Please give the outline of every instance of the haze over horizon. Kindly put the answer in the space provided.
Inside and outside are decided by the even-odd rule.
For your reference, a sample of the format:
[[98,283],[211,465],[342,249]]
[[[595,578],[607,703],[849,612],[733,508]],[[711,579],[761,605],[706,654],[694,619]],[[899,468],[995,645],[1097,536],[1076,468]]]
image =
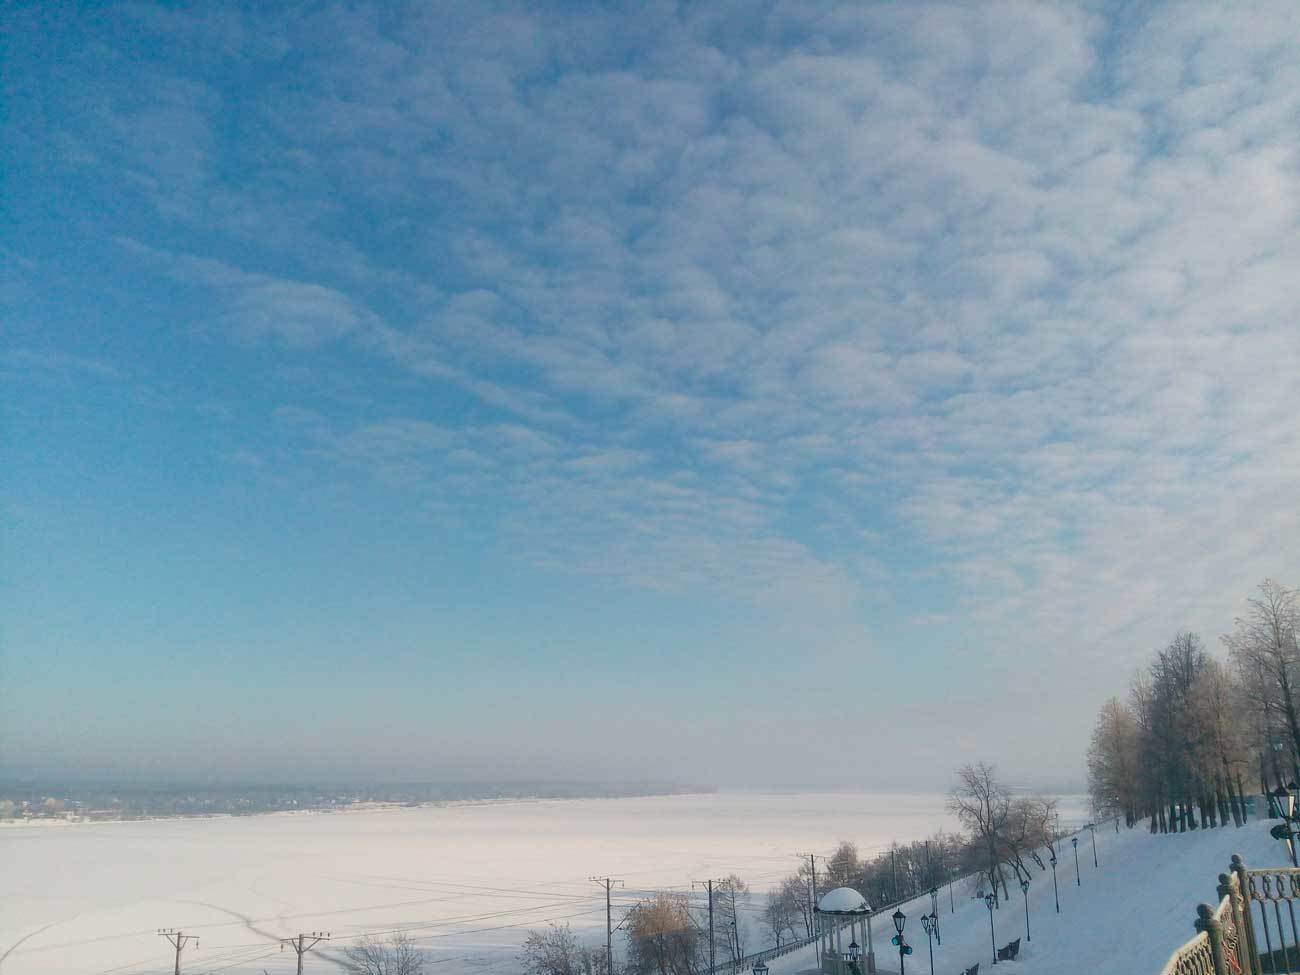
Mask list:
[[989,760],[1017,784],[1079,784],[1096,709],[1180,629],[1197,630],[1213,651],[1262,578],[1300,587],[1300,145],[1300,23],[1292,5],[997,3],[515,5],[505,3],[163,4],[15,4],[6,13],[0,311],[3,462],[0,466],[0,774],[196,781],[661,780],[735,786],[944,790],[958,764]]

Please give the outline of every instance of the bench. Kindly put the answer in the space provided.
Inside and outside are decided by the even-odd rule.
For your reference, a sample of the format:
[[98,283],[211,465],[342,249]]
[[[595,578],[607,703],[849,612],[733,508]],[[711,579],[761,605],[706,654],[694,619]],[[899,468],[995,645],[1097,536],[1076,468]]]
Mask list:
[[1020,945],[1020,939],[1015,939],[1003,948],[997,950],[997,961],[1015,960],[1017,958]]

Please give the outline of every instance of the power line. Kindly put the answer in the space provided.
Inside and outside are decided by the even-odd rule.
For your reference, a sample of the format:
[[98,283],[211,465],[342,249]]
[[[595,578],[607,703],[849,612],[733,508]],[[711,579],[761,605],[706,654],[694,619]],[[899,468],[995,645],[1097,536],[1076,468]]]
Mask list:
[[157,933],[161,937],[165,938],[173,947],[175,951],[175,958],[174,971],[175,975],[181,975],[181,957],[184,949],[188,943],[192,942],[197,950],[199,940],[197,936],[183,934],[182,932],[174,929],[159,929]]
[[330,940],[330,933],[311,932],[310,934],[299,933],[295,938],[280,940],[281,951],[287,943],[293,948],[297,956],[297,975],[303,975],[303,961],[304,955],[322,941]]

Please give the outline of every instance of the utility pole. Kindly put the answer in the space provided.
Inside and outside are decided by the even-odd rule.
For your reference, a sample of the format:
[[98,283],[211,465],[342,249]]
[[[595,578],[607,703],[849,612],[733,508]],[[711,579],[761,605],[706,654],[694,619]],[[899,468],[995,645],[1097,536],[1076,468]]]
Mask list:
[[810,903],[813,931],[815,936],[818,932],[817,917],[816,913],[817,899],[816,879],[815,862],[817,855],[813,853],[801,854],[797,854],[801,858],[805,856],[809,859],[811,880],[810,887]]
[[175,949],[175,962],[174,971],[175,975],[181,975],[181,956],[186,944],[192,941],[195,947],[198,948],[198,936],[186,935],[176,929],[159,929],[158,935],[165,938]]
[[715,881],[711,879],[704,881],[691,881],[692,888],[699,886],[707,888],[708,895],[709,954],[709,975],[714,975],[716,962],[715,957],[714,914],[714,903],[713,894]]
[[892,876],[894,901],[899,902],[899,896],[896,867],[896,843],[891,846],[891,870]]
[[608,877],[602,878],[591,877],[592,881],[602,886],[605,890],[607,925],[607,952],[606,956],[607,966],[606,975],[614,975],[614,971],[612,951],[612,923],[611,890],[613,886],[624,886],[623,881]]
[[330,939],[330,933],[312,932],[308,934],[300,933],[296,938],[282,939],[280,943],[282,952],[286,944],[293,948],[297,955],[297,975],[303,975],[303,956],[319,942]]

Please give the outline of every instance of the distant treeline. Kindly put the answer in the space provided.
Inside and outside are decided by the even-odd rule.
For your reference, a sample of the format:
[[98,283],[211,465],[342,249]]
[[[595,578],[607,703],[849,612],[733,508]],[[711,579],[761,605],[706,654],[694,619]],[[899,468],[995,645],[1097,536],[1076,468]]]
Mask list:
[[422,803],[543,798],[609,798],[715,792],[713,787],[672,783],[606,783],[545,781],[400,783],[373,785],[269,784],[247,785],[146,785],[127,783],[28,782],[0,784],[0,815],[33,817],[80,816],[127,818],[191,815],[235,815],[290,810],[339,808],[360,803]]

